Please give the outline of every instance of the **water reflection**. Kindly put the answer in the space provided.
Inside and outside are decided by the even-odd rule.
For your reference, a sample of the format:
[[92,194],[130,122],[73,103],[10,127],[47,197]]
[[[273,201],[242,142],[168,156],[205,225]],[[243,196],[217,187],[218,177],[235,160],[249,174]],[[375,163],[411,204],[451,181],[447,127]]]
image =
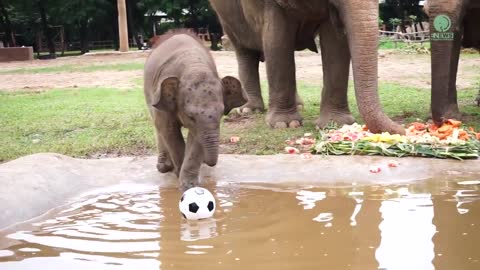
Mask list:
[[326,198],[326,192],[315,192],[303,190],[297,192],[297,194],[296,198],[300,201],[298,205],[303,205],[303,209],[308,210],[312,209],[316,206],[316,202],[322,200]]
[[434,212],[431,195],[422,193],[418,194],[412,194],[405,188],[400,188],[394,192],[398,197],[383,201],[380,208],[382,215],[382,221],[380,225],[381,235],[381,242],[376,252],[376,257],[379,262],[379,269],[400,270],[406,269],[415,270],[429,270],[434,269],[432,262],[434,254],[432,238],[436,231],[435,227],[432,223]]
[[433,197],[434,206],[434,216],[433,221],[437,228],[437,233],[433,239],[435,246],[435,251],[436,256],[433,262],[435,269],[440,270],[458,269],[467,270],[475,270],[480,269],[480,205],[479,201],[480,197],[479,189],[480,185],[475,185],[466,190],[464,185],[459,185],[457,191],[448,191]]
[[178,211],[178,200],[181,195],[177,189],[159,189],[155,187],[97,194],[73,204],[47,218],[4,235],[0,234],[0,269],[37,269],[48,265],[48,269],[181,269],[205,268],[212,269],[319,269],[423,269],[480,269],[480,233],[478,221],[480,217],[480,193],[478,184],[429,181],[410,185],[324,188],[305,188],[229,185],[208,187],[217,198],[217,208],[214,219],[192,222],[184,220]]

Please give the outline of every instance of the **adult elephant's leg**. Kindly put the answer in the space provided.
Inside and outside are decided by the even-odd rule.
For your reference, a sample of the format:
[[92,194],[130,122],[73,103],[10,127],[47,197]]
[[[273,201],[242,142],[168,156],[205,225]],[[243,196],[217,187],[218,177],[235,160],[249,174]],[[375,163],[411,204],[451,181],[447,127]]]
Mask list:
[[260,53],[256,51],[248,49],[242,48],[236,48],[236,53],[238,64],[239,72],[239,76],[243,87],[247,93],[248,97],[248,102],[240,109],[242,113],[246,113],[258,111],[264,111],[264,105],[261,92],[259,77],[259,70]]
[[[445,119],[450,117],[455,118],[459,118],[459,113],[456,92],[456,82],[461,42],[461,31],[454,31],[454,41],[431,41],[431,56],[432,66],[431,64],[432,80],[431,107],[432,116],[433,120],[437,125],[441,125]],[[431,14],[431,26],[432,24],[436,14]],[[458,21],[454,23],[458,25]],[[460,29],[461,25],[457,27]]]
[[304,106],[304,102],[300,95],[299,94],[297,90],[296,92],[296,102],[297,110],[299,111],[303,110]]
[[297,110],[296,103],[296,84],[295,75],[294,44],[296,23],[289,20],[283,10],[272,1],[266,1],[265,5],[265,19],[263,43],[269,88],[269,108],[266,119],[267,123],[272,127],[277,128],[283,128],[288,127],[295,128],[301,125],[302,119]]
[[458,67],[461,48],[461,40],[457,39],[453,45],[452,54],[452,61],[451,63],[452,67],[450,71],[450,79],[448,87],[448,107],[446,108],[445,115],[446,118],[452,118],[457,119],[461,118],[461,114],[459,110],[457,98],[457,87],[456,87]]
[[318,128],[324,128],[331,120],[339,125],[347,124],[351,124],[355,121],[349,109],[347,94],[350,62],[350,55],[347,37],[342,33],[336,30],[330,20],[320,26],[320,41],[322,58],[323,72],[323,86],[320,109],[320,117],[314,122]]

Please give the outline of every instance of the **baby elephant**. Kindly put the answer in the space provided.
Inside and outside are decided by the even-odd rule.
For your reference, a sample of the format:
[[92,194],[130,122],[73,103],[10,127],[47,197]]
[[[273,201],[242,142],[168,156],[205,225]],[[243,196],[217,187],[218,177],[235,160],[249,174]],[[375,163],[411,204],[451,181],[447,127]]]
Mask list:
[[[228,76],[220,79],[218,75],[214,61],[210,53],[195,35],[187,31],[176,31],[160,36],[145,63],[144,78],[144,95],[155,127],[157,147],[159,152],[157,168],[162,173],[172,171],[179,177],[182,189],[187,189],[198,184],[198,178],[200,167],[203,162],[210,166],[215,166],[217,162],[219,153],[219,143],[220,123],[222,115],[227,115],[231,109],[244,105],[247,101],[247,97],[239,82],[236,78]],[[188,135],[186,146],[181,131],[182,126],[188,129]]]

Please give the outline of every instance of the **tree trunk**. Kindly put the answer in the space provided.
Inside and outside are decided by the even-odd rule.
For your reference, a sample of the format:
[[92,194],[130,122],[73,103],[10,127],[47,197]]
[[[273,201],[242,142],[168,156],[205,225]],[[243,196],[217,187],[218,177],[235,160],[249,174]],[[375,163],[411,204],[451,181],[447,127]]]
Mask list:
[[0,0],[0,22],[4,25],[5,31],[5,35],[4,42],[6,47],[12,47],[16,46],[15,38],[13,34],[12,28],[8,12],[3,2],[3,0]]
[[196,13],[197,12],[193,10],[193,7],[191,7],[190,13],[188,21],[188,26],[186,27],[192,28],[195,33],[197,34],[199,33],[199,29],[198,16]]
[[180,20],[182,16],[181,11],[177,11],[175,10],[172,14],[171,16],[174,22],[174,26],[177,28],[179,27],[183,27]]
[[88,22],[86,21],[82,21],[80,24],[80,40],[81,54],[85,54],[85,53],[89,52],[89,48],[88,29]]
[[118,15],[119,33],[120,52],[126,52],[129,50],[128,37],[128,29],[126,9],[126,5],[125,0],[117,0]]
[[400,23],[398,25],[400,28],[400,32],[405,32],[404,19],[404,8],[401,2],[402,1],[398,1],[398,5],[396,7],[397,16],[396,17],[400,19]]
[[223,31],[222,27],[219,22],[218,19],[215,14],[211,14],[208,18],[208,31],[210,35],[211,45],[211,49],[215,51],[220,49],[219,48],[219,43],[221,43],[221,38],[223,35]]
[[210,33],[209,36],[210,36],[211,46],[211,50],[216,51],[220,50],[218,44],[220,43],[220,39],[221,37],[219,33]]
[[56,58],[55,50],[55,46],[53,38],[53,33],[52,35],[51,29],[48,24],[47,16],[45,6],[45,0],[38,0],[37,4],[38,4],[39,11],[41,16],[41,21],[43,30],[47,41],[47,45],[49,50],[50,58],[52,59]]
[[[6,28],[3,16],[0,12],[0,31],[2,31],[2,29]],[[2,37],[4,38],[0,40],[0,42],[4,42],[0,44],[4,45],[2,44],[4,44],[5,47],[8,47],[8,41],[6,36],[4,37]],[[1,0],[0,0],[0,4],[1,4]]]
[[[120,43],[119,38],[119,30],[118,9],[114,9],[113,11],[114,13],[112,18],[113,20],[111,21],[113,37],[113,49],[117,51],[119,50]],[[114,0],[116,1],[118,0]]]
[[127,11],[128,31],[132,34],[138,49],[141,50],[143,46],[143,42],[140,39],[139,34],[137,30],[136,23],[134,18],[135,2],[137,0],[128,0],[127,3]]

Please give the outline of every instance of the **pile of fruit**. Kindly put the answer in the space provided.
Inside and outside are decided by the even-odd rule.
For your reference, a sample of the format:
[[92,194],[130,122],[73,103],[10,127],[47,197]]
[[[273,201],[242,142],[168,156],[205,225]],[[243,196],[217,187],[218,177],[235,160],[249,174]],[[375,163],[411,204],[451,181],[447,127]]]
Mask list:
[[408,125],[406,129],[406,135],[384,133],[380,134],[374,134],[370,132],[366,126],[362,126],[358,124],[346,125],[338,129],[334,127],[329,127],[321,131],[316,140],[309,137],[286,141],[288,145],[286,151],[290,153],[297,152],[304,152],[309,151],[315,154],[348,155],[379,155],[395,157],[414,156],[443,158],[464,159],[478,158],[480,149],[480,133],[476,133],[473,128],[465,129],[460,121],[452,120],[448,120],[442,126],[438,127],[432,124],[425,124],[417,122]]

